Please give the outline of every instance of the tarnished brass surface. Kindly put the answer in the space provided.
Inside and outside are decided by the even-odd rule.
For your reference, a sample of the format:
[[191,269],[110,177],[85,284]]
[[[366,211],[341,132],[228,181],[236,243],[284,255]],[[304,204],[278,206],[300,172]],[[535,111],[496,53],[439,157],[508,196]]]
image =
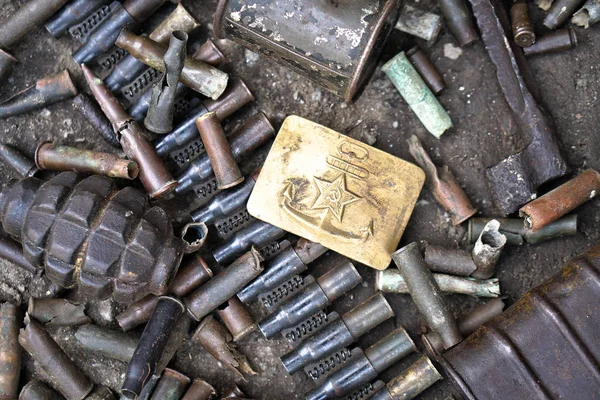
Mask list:
[[290,116],[284,121],[256,183],[248,203],[248,210],[252,216],[331,249],[368,266],[381,270],[387,268],[391,260],[390,254],[395,251],[415,204],[426,177],[421,169],[405,161],[320,125],[297,116]]

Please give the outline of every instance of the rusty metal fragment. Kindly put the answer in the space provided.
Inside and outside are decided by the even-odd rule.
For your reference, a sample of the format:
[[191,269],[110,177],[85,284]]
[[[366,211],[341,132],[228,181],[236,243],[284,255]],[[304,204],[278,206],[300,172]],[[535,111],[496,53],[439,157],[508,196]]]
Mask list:
[[452,33],[456,38],[462,47],[469,45],[478,39],[478,35],[473,22],[472,14],[465,0],[439,0],[439,6],[446,22],[448,25]]
[[588,201],[594,198],[600,191],[600,173],[592,169],[587,169],[579,175],[539,198],[527,204],[519,210],[519,216],[523,218],[525,227],[535,232],[549,224]]
[[596,23],[596,22],[600,21],[600,0],[588,0],[581,9],[576,12],[571,20],[573,24],[583,27],[586,29],[591,25]]
[[544,20],[544,24],[547,28],[551,29],[555,29],[567,21],[568,18],[572,16],[575,11],[586,0],[555,0],[552,4]]
[[40,381],[36,380],[31,380],[22,388],[18,398],[20,400],[60,400],[64,398],[52,389],[45,384]]
[[442,25],[442,17],[436,14],[416,8],[408,4],[405,4],[400,14],[397,24],[395,25],[395,29],[423,39],[431,43],[432,43],[436,40]]
[[29,316],[34,318],[45,326],[77,326],[90,323],[91,319],[85,314],[85,303],[77,303],[64,299],[55,299],[51,298],[41,299],[30,297],[29,299],[27,312]]
[[514,2],[510,10],[511,22],[513,37],[516,44],[522,47],[528,47],[535,43],[536,37],[533,24],[529,18],[528,4],[526,0],[519,0]]
[[17,398],[19,391],[19,381],[21,365],[21,347],[18,340],[19,334],[19,330],[22,324],[22,316],[17,306],[9,303],[2,303],[0,306],[0,399],[4,399],[8,400]]
[[90,125],[99,132],[106,141],[114,147],[120,148],[120,144],[114,132],[110,122],[102,111],[97,102],[86,93],[79,93],[73,100],[73,107],[85,117]]
[[563,51],[577,46],[578,42],[577,36],[575,30],[571,27],[558,30],[547,34],[537,39],[535,43],[529,47],[523,48],[523,52],[527,56]]
[[167,368],[163,373],[155,388],[150,400],[180,400],[184,393],[186,388],[191,382],[190,378],[177,371]]
[[[525,242],[533,244],[552,239],[565,235],[573,235],[577,234],[577,215],[570,215],[559,219],[534,232],[525,227],[523,219],[515,218],[510,219],[504,218],[496,218],[500,223],[500,227],[499,231],[507,237],[507,244],[514,245],[520,245]],[[475,243],[480,235],[484,227],[492,218],[473,218],[469,220],[468,231],[468,242]]]
[[424,51],[417,46],[415,46],[406,52],[406,56],[421,76],[433,94],[437,95],[445,88],[445,84],[440,73]]
[[252,316],[244,304],[236,297],[230,298],[225,306],[217,309],[217,313],[222,322],[223,322],[232,336],[234,342],[241,341],[251,333],[256,330],[257,326]]
[[14,147],[6,144],[0,144],[0,159],[6,164],[11,167],[12,170],[15,171],[20,178],[25,177],[32,177],[39,171],[33,160],[26,156]]
[[493,276],[496,264],[500,257],[507,240],[505,236],[499,231],[500,223],[496,220],[491,220],[485,226],[476,242],[471,254],[474,262],[477,268],[472,274],[473,277],[479,279],[486,279]]
[[217,394],[215,389],[209,383],[199,378],[194,379],[194,380],[181,400],[211,400],[215,398]]
[[417,163],[425,172],[427,179],[427,183],[434,197],[443,208],[450,214],[453,225],[458,225],[477,213],[477,209],[472,204],[470,200],[448,167],[444,165],[442,168],[437,168],[431,159],[416,136],[412,135],[408,141],[409,147],[409,151]]
[[131,330],[143,324],[149,320],[158,302],[159,297],[154,295],[149,295],[133,303],[122,312],[115,317],[120,327],[126,332]]
[[107,357],[127,363],[131,360],[138,344],[138,339],[132,335],[105,327],[91,324],[87,324],[78,328],[75,333],[75,337],[81,347],[85,350],[94,353],[100,354]]

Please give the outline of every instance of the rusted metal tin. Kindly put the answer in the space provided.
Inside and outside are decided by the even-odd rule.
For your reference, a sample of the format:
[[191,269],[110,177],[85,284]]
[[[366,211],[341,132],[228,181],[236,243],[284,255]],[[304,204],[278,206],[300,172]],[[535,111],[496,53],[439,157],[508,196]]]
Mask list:
[[40,273],[41,271],[30,263],[25,257],[23,253],[23,249],[20,244],[9,238],[6,234],[2,233],[0,236],[0,258],[8,261],[36,275]]
[[406,282],[411,295],[422,317],[430,328],[439,335],[442,339],[445,349],[450,348],[460,342],[463,338],[458,329],[453,316],[449,310],[446,303],[441,294],[439,288],[435,282],[418,248],[417,244],[414,242],[392,253],[392,258]]
[[63,36],[69,29],[71,27],[85,20],[86,18],[100,7],[110,2],[110,0],[73,0],[64,6],[50,19],[46,22],[45,27],[50,34],[57,39]]
[[168,171],[164,163],[156,153],[152,145],[148,140],[139,124],[127,114],[113,94],[93,72],[86,66],[82,65],[84,75],[93,94],[105,114],[111,123],[124,151],[128,157],[137,162],[139,166],[139,178],[152,199],[166,195],[176,187],[177,183]]
[[0,84],[4,82],[4,80],[8,77],[10,70],[11,72],[12,66],[16,63],[20,61],[11,54],[1,49],[0,50]]
[[523,205],[535,197],[537,188],[542,184],[565,174],[569,168],[561,153],[560,146],[555,134],[555,127],[552,120],[538,102],[539,94],[531,73],[520,48],[509,39],[510,24],[507,13],[500,2],[493,0],[470,0],[476,18],[480,29],[485,47],[496,68],[496,75],[517,127],[530,141],[523,150],[486,169],[486,179],[495,205],[505,215],[515,212]]
[[412,135],[408,141],[409,147],[409,151],[417,163],[425,172],[427,179],[427,183],[436,201],[450,214],[453,225],[458,225],[477,213],[477,209],[472,204],[470,200],[448,167],[444,166],[440,168],[436,167],[431,159],[416,136]]
[[34,161],[27,157],[13,146],[5,144],[0,144],[0,159],[6,164],[11,167],[12,170],[15,171],[20,178],[25,177],[32,177],[39,171]]
[[523,0],[519,0],[514,2],[510,9],[511,23],[514,42],[521,47],[527,47],[532,45],[536,42],[536,37],[534,27],[530,19],[529,14],[527,1]]
[[[246,121],[246,123],[232,133],[228,138],[229,143],[235,159],[238,162],[251,154],[258,148],[263,145],[275,136],[275,130],[267,118],[264,113],[260,112]],[[195,185],[202,182],[213,175],[213,169],[208,154],[204,153],[190,162],[189,166],[177,177],[178,185],[176,189],[176,193],[183,194],[192,190]]]
[[161,134],[165,134],[171,131],[173,127],[173,118],[175,107],[175,99],[177,87],[182,69],[183,69],[186,52],[186,48],[188,37],[187,33],[178,30],[172,33],[168,48],[163,58],[165,68],[165,72],[159,82],[153,86],[151,102],[144,123],[147,129],[153,132]]
[[151,400],[180,400],[191,381],[189,377],[177,371],[167,368],[164,371],[152,395]]
[[214,17],[214,32],[219,39],[229,38],[290,68],[350,102],[357,97],[375,69],[379,55],[397,19],[400,3],[396,0],[379,0],[365,5],[364,1],[357,0],[345,1],[343,7],[333,3],[316,0],[304,1],[301,8],[294,0],[277,1],[271,0],[261,3],[261,7],[247,7],[246,2],[241,0],[220,0]]
[[49,334],[41,326],[38,322],[26,316],[25,321],[26,327],[20,331],[19,338],[19,342],[23,347],[52,379],[55,383],[56,387],[67,400],[81,400],[87,396],[93,389],[93,385],[89,380],[62,350]]
[[500,257],[507,240],[505,236],[499,231],[500,223],[496,220],[490,220],[485,226],[476,242],[471,254],[474,262],[477,268],[472,274],[473,277],[479,279],[486,279],[493,276],[496,264]]
[[433,364],[429,357],[424,355],[418,360],[410,366],[399,375],[386,384],[386,386],[374,395],[370,400],[411,400],[438,381],[443,379],[443,377]]
[[408,4],[405,4],[400,13],[395,29],[423,39],[431,43],[435,42],[442,26],[442,17],[436,14],[416,8]]
[[69,0],[33,0],[24,4],[15,12],[11,14],[9,18],[0,23],[0,47],[5,50],[9,50],[15,47],[31,32],[42,24],[59,10]]
[[244,180],[234,155],[217,116],[215,112],[209,112],[196,119],[196,124],[216,178],[220,189],[226,189],[237,185]]
[[132,180],[138,176],[139,170],[137,163],[134,161],[122,159],[113,154],[82,149],[74,147],[57,145],[51,142],[43,142],[36,148],[35,158],[35,162],[38,168],[43,170],[64,171],[72,171],[104,175],[114,178],[119,178]]
[[239,256],[252,247],[260,248],[273,241],[281,238],[287,233],[279,228],[260,220],[256,220],[246,227],[238,231],[228,240],[213,249],[212,252],[214,258],[220,265],[226,265],[234,260]]
[[439,6],[444,18],[452,33],[458,41],[461,46],[466,46],[472,43],[478,39],[478,35],[473,22],[473,16],[465,0],[439,0]]
[[252,368],[245,356],[238,351],[232,342],[232,337],[227,328],[214,319],[210,314],[200,324],[192,336],[192,340],[200,344],[217,360],[242,379],[246,380],[246,376],[257,374]]
[[585,0],[554,0],[544,20],[544,24],[547,28],[551,29],[555,29],[557,28],[567,21],[568,18],[572,16],[575,11],[583,4]]
[[131,360],[138,344],[138,339],[132,335],[105,327],[91,324],[87,324],[78,328],[75,333],[75,337],[79,344],[84,350],[127,363]]
[[222,322],[223,322],[232,336],[234,342],[241,341],[251,333],[256,330],[256,324],[252,316],[244,304],[236,297],[232,297],[227,302],[225,307],[217,309],[217,313]]
[[[472,258],[471,253],[465,250],[457,249],[452,249],[428,243],[425,244],[424,257],[425,262],[432,271],[453,275],[466,276],[470,276],[477,268]],[[481,232],[480,232],[476,239],[477,240]]]
[[587,0],[583,7],[574,14],[571,22],[576,25],[583,27],[586,29],[591,25],[597,23],[600,19],[600,0]]
[[205,381],[199,378],[194,379],[194,380],[181,400],[211,400],[216,398],[217,394],[215,389],[209,384]]
[[600,173],[592,169],[587,169],[579,175],[548,193],[522,207],[519,211],[519,216],[524,218],[524,224],[526,228],[535,232],[549,224],[576,208],[595,197],[600,190]]
[[183,298],[207,281],[213,277],[213,273],[204,259],[199,254],[195,253],[185,257],[175,277],[168,288],[168,292],[180,298]]
[[409,60],[423,79],[433,94],[437,95],[445,88],[445,84],[441,75],[435,66],[422,49],[417,46],[413,46],[406,54]]
[[538,38],[533,45],[523,49],[524,54],[527,56],[563,51],[577,46],[578,42],[576,33],[573,28],[569,27],[569,28],[557,30]]
[[185,305],[179,300],[173,297],[167,296],[161,296],[149,321],[145,328],[132,358],[129,364],[121,390],[123,394],[133,395],[133,397],[138,396],[148,380],[155,372],[159,361],[164,351],[170,336],[178,322],[180,317],[185,311]]
[[0,118],[5,118],[44,108],[52,104],[74,96],[78,93],[77,89],[72,81],[68,70],[64,70],[58,74],[39,79],[34,86],[28,88],[12,96],[11,98],[0,104]]
[[97,102],[86,93],[79,93],[73,100],[73,107],[86,118],[89,124],[100,133],[105,140],[114,147],[120,148],[120,144],[113,130],[110,122],[102,111]]
[[600,343],[597,339],[600,326],[600,310],[597,305],[600,291],[600,245],[596,245],[581,256],[572,260],[561,271],[541,285],[525,294],[518,302],[439,358],[445,373],[465,399],[543,399],[556,398],[585,399],[596,398],[600,392]]
[[[228,75],[225,73],[201,61],[195,60],[191,57],[187,56],[185,59],[185,65],[181,73],[180,80],[183,84],[203,95],[216,100],[223,94],[227,85]],[[167,49],[165,46],[150,39],[145,37],[138,36],[124,29],[118,37],[115,44],[127,51],[132,55],[145,64],[161,72],[165,72],[165,65],[163,59]]]
[[61,400],[64,398],[59,394],[57,393],[45,384],[37,380],[31,380],[23,387],[19,395],[19,400]]
[[[570,215],[559,219],[547,225],[535,232],[533,232],[525,227],[523,219],[515,218],[510,219],[504,218],[496,218],[500,223],[500,232],[506,236],[508,245],[520,245],[525,242],[533,244],[559,237],[565,235],[573,235],[577,234],[577,215]],[[484,227],[492,218],[473,218],[469,220],[468,231],[468,241],[473,244],[480,235]]]
[[2,303],[0,307],[0,399],[4,399],[8,400],[17,398],[19,391],[19,382],[21,363],[21,347],[18,340],[19,332],[22,322],[22,316],[17,306],[9,303]]
[[184,300],[189,312],[196,320],[200,320],[236,294],[239,290],[263,271],[262,258],[256,249],[252,249],[239,258],[232,264],[207,282],[187,297]]
[[362,282],[362,278],[352,263],[348,261],[344,261],[320,277],[314,282],[308,285],[294,296],[283,302],[279,306],[274,312],[259,322],[259,328],[263,334],[268,339],[274,337],[277,333],[285,329],[293,326],[320,310]]
[[85,314],[85,303],[77,303],[64,299],[55,299],[51,298],[41,299],[30,297],[29,299],[27,312],[29,316],[34,318],[45,326],[77,326],[90,323],[91,319]]

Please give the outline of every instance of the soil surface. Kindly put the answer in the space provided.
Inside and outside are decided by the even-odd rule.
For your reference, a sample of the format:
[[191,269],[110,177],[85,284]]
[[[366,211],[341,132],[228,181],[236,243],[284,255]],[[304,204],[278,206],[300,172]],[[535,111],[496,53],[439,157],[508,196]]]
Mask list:
[[[496,80],[494,68],[481,41],[462,50],[444,25],[436,42],[431,45],[397,31],[392,34],[382,57],[382,62],[418,43],[442,73],[447,87],[438,99],[453,119],[454,127],[438,141],[427,132],[383,73],[378,68],[359,100],[350,105],[289,70],[230,41],[215,41],[229,59],[223,70],[243,78],[256,97],[256,102],[240,111],[226,122],[225,129],[229,131],[258,110],[265,112],[277,129],[288,114],[300,115],[361,140],[403,159],[412,161],[406,141],[412,134],[417,135],[438,165],[447,164],[483,216],[497,216],[484,179],[484,169],[521,150],[528,141],[518,133]],[[544,105],[556,122],[558,135],[574,175],[586,168],[600,169],[600,142],[597,129],[600,124],[599,89],[600,67],[600,28],[594,25],[588,30],[576,29],[579,40],[578,48],[554,54],[531,57],[529,61],[541,91]],[[265,340],[260,333],[255,332],[238,345],[259,373],[244,382],[225,369],[199,345],[186,340],[169,365],[193,378],[202,377],[222,392],[236,382],[249,397],[259,399],[298,399],[314,385],[302,372],[289,377],[277,358],[290,350],[285,339]],[[577,235],[538,244],[508,247],[499,262],[497,273],[507,303],[512,304],[524,293],[557,272],[571,258],[581,253],[600,240],[600,201],[594,200],[578,208],[579,226]],[[0,141],[14,145],[31,157],[39,141],[52,140],[64,144],[118,153],[99,136],[68,100],[25,115],[0,120]],[[46,76],[68,68],[80,90],[89,92],[79,67],[70,56],[80,45],[68,35],[57,41],[41,27],[27,37],[13,52],[20,62],[1,86],[0,100],[6,99]],[[448,217],[426,187],[422,192],[400,245],[422,240],[455,248],[466,248],[466,224],[453,228]],[[72,328],[50,329],[53,336],[94,383],[119,389],[126,370],[126,364],[82,351],[77,345]],[[409,295],[386,295],[397,315],[360,339],[359,346],[366,348],[399,325],[404,325],[422,351],[420,336],[424,325]],[[49,294],[48,286],[43,280],[4,261],[0,261],[0,299],[26,304],[28,297]],[[374,293],[374,270],[358,266],[365,282],[335,303],[333,309],[344,313]],[[199,42],[212,35],[212,17],[217,0],[182,1],[203,25],[193,39]],[[124,307],[109,300],[88,303],[87,312],[96,324],[118,328],[114,318]],[[178,223],[183,223],[200,201],[193,195],[187,198],[163,202]],[[450,294],[447,298],[455,315],[459,317],[485,300]],[[444,380],[421,394],[420,399],[445,399],[452,394],[451,385]],[[22,384],[33,376],[49,379],[28,355],[24,354]],[[388,381],[420,356],[414,354],[381,374],[380,380]],[[6,18],[26,1],[0,0],[0,21]],[[332,265],[339,255],[329,254],[320,259],[313,271],[316,276]],[[548,33],[540,23],[544,13],[531,7],[538,34]],[[417,7],[439,13],[436,1],[420,0]],[[4,184],[17,176],[7,167],[0,167],[0,178]],[[243,170],[248,171],[263,159],[267,149],[263,149]],[[173,5],[167,4],[153,19],[166,15]],[[256,304],[251,311],[258,317],[261,312]],[[140,328],[131,334],[142,334]]]

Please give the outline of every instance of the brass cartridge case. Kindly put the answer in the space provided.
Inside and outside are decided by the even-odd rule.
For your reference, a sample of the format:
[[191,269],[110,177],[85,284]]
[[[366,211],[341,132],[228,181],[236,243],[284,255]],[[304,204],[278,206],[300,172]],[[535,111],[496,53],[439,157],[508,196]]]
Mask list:
[[[427,243],[424,252],[424,258],[425,262],[432,271],[454,275],[465,276],[470,276],[477,268],[473,260],[471,253],[465,250],[457,249],[452,249]],[[477,238],[478,239],[481,233],[480,232]]]
[[412,64],[423,79],[433,94],[437,95],[445,88],[445,84],[440,73],[424,51],[417,46],[415,46],[406,52],[407,57]]
[[523,48],[524,54],[527,56],[563,51],[577,46],[578,42],[576,33],[573,28],[569,27],[570,28],[561,29],[547,34],[537,39],[533,45]]
[[529,17],[528,5],[526,0],[519,0],[512,4],[510,11],[513,37],[516,44],[522,47],[527,47],[532,45],[536,42],[536,37],[533,25]]
[[87,351],[98,354],[127,363],[131,360],[138,344],[138,339],[131,335],[123,332],[100,326],[91,324],[87,324],[78,328],[75,333],[75,337],[81,347]]
[[23,387],[19,395],[19,400],[62,400],[63,397],[45,384],[37,380],[31,380]]
[[184,297],[213,277],[213,272],[209,267],[205,260],[197,253],[193,253],[185,258],[175,277],[168,288],[168,292],[180,298]]
[[126,332],[131,330],[149,320],[156,305],[159,297],[154,295],[149,295],[132,304],[126,309],[115,317],[120,327]]
[[469,45],[478,39],[478,35],[473,20],[472,14],[467,4],[466,0],[439,0],[439,6],[444,18],[452,33],[456,38],[462,47]]
[[177,371],[167,368],[166,368],[157,384],[150,400],[180,400],[191,381],[190,378]]
[[397,23],[395,29],[423,39],[431,43],[436,41],[442,25],[442,16],[416,8],[408,4],[405,4],[401,12]]
[[231,334],[234,342],[241,341],[251,333],[256,330],[257,326],[252,316],[244,304],[236,297],[232,297],[228,301],[225,307],[217,309],[217,313],[222,322],[223,322]]
[[592,199],[600,192],[600,173],[592,169],[587,169],[579,175],[548,193],[522,207],[519,211],[519,216],[524,218],[525,227],[535,232],[556,220],[579,206]]
[[33,177],[39,170],[35,164],[36,163],[12,146],[5,144],[0,144],[0,159],[17,173],[19,177]]
[[85,303],[76,303],[63,299],[48,298],[44,299],[37,299],[30,297],[29,299],[27,312],[29,316],[34,318],[45,326],[77,326],[90,323],[91,319],[84,313],[85,307]]
[[443,377],[433,364],[429,357],[424,355],[418,360],[410,366],[399,375],[386,384],[386,387],[382,389],[373,396],[370,400],[411,400],[438,381],[443,379]]
[[199,378],[195,378],[191,385],[181,400],[210,400],[215,398],[217,394],[215,389],[209,384],[205,381]]
[[21,347],[18,340],[19,332],[22,322],[22,317],[17,306],[9,303],[0,304],[0,399],[4,399],[8,400],[17,398],[19,391],[19,381],[21,365]]
[[216,67],[226,62],[226,57],[211,39],[207,39],[205,43],[200,46],[194,53],[192,56],[193,59],[199,60]]

